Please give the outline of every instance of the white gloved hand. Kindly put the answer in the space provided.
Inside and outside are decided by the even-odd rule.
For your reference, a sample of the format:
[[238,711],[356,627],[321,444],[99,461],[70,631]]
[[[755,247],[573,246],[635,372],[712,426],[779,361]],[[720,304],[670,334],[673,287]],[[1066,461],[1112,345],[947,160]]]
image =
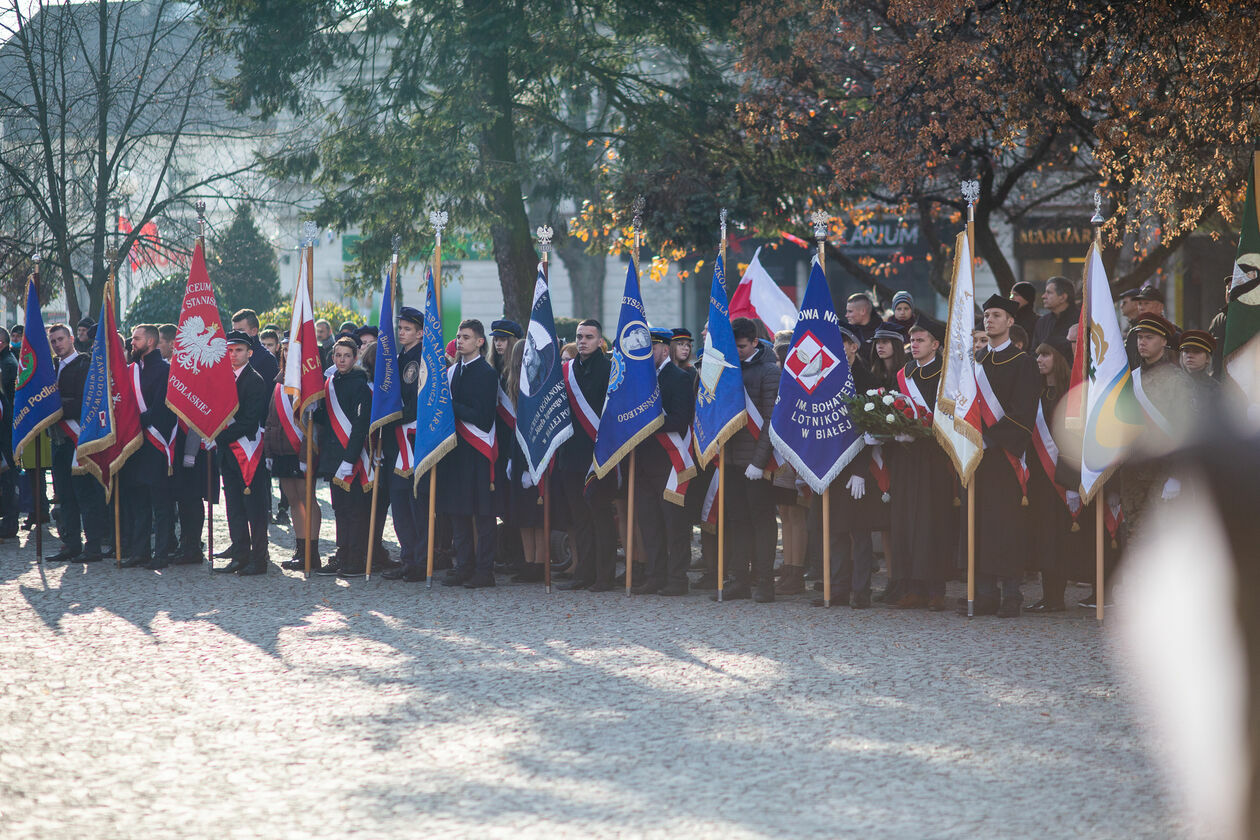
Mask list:
[[798,493],[798,494],[803,492],[808,489],[809,485],[803,480],[799,478],[795,478],[793,484],[794,484],[794,488]]
[[182,462],[184,468],[193,468],[195,465],[196,456],[195,455],[185,455]]
[[748,480],[760,480],[764,478],[764,471],[754,465],[751,464],[746,467],[745,476]]
[[911,436],[906,434],[897,434],[894,439],[896,442],[905,443],[913,443],[915,439]]
[[863,434],[863,439],[866,445],[871,446],[875,446],[880,445],[881,441],[880,441],[868,432]]
[[1180,481],[1174,478],[1169,478],[1164,484],[1161,495],[1162,500],[1167,501],[1172,500],[1178,497],[1181,491]]
[[270,472],[273,468],[274,460],[271,458],[265,458],[264,460],[266,468]]
[[522,486],[527,489],[534,487],[534,482],[529,471],[524,471],[522,475]]
[[353,473],[353,465],[349,462],[343,461],[338,468],[335,475],[336,478],[344,481],[349,479]]
[[847,488],[851,494],[853,499],[858,500],[864,497],[866,488],[865,480],[862,476],[854,475],[849,480],[847,484]]
[[1081,498],[1079,493],[1068,489],[1065,494],[1067,506],[1072,514],[1075,515],[1081,510]]

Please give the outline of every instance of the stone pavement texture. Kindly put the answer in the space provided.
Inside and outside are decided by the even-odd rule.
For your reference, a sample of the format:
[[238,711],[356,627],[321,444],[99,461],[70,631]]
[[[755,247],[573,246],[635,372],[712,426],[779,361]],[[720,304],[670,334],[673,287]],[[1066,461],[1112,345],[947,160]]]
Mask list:
[[[117,570],[111,564],[34,566],[32,548],[12,540],[0,546],[0,838],[499,838],[678,837],[765,838],[1171,838],[1185,835],[1146,748],[1141,723],[1103,632],[1086,611],[1009,621],[888,610],[814,609],[806,596],[769,605],[711,603],[705,593],[683,598],[543,591],[539,584],[474,591],[372,580],[303,579],[275,568],[262,578],[210,576],[204,567]],[[289,555],[290,529],[272,526],[273,562]]]

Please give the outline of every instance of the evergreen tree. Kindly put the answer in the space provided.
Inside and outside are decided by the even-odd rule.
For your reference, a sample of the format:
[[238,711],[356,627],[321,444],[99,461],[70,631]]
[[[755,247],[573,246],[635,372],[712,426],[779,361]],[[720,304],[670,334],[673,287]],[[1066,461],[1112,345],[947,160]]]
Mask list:
[[272,309],[281,299],[276,252],[257,227],[248,203],[242,202],[231,224],[223,235],[215,241],[215,251],[209,270],[216,287],[222,289],[221,304],[230,314],[246,307],[259,312]]

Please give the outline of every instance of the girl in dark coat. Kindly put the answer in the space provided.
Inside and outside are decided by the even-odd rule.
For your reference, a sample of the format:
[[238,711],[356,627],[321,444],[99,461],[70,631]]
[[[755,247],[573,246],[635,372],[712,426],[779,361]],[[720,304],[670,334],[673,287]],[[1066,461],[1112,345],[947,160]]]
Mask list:
[[364,574],[371,500],[364,455],[370,422],[372,395],[366,372],[354,364],[359,351],[353,339],[341,338],[334,343],[331,355],[335,371],[327,380],[328,394],[314,414],[319,433],[318,474],[329,481],[337,535],[337,558],[320,573],[344,576],[356,576]]

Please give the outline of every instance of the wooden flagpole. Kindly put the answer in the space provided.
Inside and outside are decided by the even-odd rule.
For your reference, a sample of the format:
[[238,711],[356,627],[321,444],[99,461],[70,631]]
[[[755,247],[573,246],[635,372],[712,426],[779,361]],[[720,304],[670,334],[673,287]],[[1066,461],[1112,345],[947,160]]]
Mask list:
[[[1095,537],[1096,565],[1095,608],[1097,620],[1101,623],[1104,618],[1105,595],[1104,590],[1104,544],[1103,539],[1105,527],[1104,510],[1106,503],[1106,482],[1102,481],[1095,495],[1096,515],[1096,533]],[[1105,220],[1102,215],[1102,191],[1094,191],[1095,212],[1091,220],[1094,230],[1094,248],[1098,250],[1101,257],[1101,228]],[[1089,295],[1094,294],[1093,288],[1087,290],[1085,305],[1090,306]],[[1088,405],[1083,396],[1083,405]],[[1088,383],[1088,376],[1084,380]]]
[[[379,428],[375,434],[369,437],[370,462],[373,470],[370,519],[365,570],[365,580],[370,580],[375,546],[375,532],[381,468],[381,436]],[[391,304],[393,294],[396,294],[398,261],[401,236],[395,235],[392,240],[393,246],[390,274]],[[394,317],[391,311],[390,318]]]
[[[34,492],[33,517],[37,558],[37,565],[42,565],[43,561],[41,512],[40,507],[45,495],[42,459],[42,437],[47,433],[41,432],[40,436],[35,438],[35,483]],[[39,276],[40,257],[36,253],[33,257],[34,268],[33,272],[37,300],[39,292]],[[18,466],[15,462],[11,467],[15,472]]]
[[[718,488],[717,501],[718,507],[717,530],[717,601],[723,603],[724,595],[725,557],[725,496],[724,487],[726,446],[724,441],[719,449],[717,474]],[[720,212],[720,250],[724,273],[726,269],[727,247],[727,221],[728,211],[723,207]],[[725,275],[722,282],[725,284]]]
[[[551,565],[551,483],[549,479],[550,463],[540,479],[540,489],[543,507],[544,577],[545,593],[552,593]],[[549,255],[554,231],[548,224],[537,228],[537,232],[542,259],[544,281],[549,291]]]
[[[629,461],[625,561],[625,588],[627,598],[632,595],[633,549],[635,530],[635,500],[636,460],[637,446],[629,454]],[[633,258],[636,274],[640,273],[640,256],[642,221],[642,215],[646,199],[641,195],[637,195],[633,203],[633,217],[634,245]]]
[[[435,231],[434,266],[433,276],[435,303],[439,327],[438,344],[442,346],[442,338],[441,327],[442,323],[441,282],[441,247],[442,233],[448,221],[448,214],[444,211],[431,211],[428,217]],[[427,549],[427,588],[431,589],[433,584],[435,549],[435,510],[436,488],[436,464],[430,467],[428,514]],[[443,375],[445,372],[433,371],[428,375]]]
[[[210,460],[210,452],[206,449],[206,499],[207,559],[208,573],[214,573],[214,506],[213,501],[214,495],[213,470]],[[204,201],[198,201],[195,206],[197,217],[198,230],[197,241],[204,248],[205,213],[206,205]],[[191,427],[187,434],[193,434]]]
[[[967,618],[973,618],[976,595],[975,520],[976,516],[975,493],[976,476],[974,472],[967,483]],[[969,253],[963,257],[971,260],[973,271],[977,263],[974,254],[974,207],[979,191],[979,182],[974,180],[962,181],[962,192],[968,206],[967,235]]]
[[[111,492],[114,504],[114,520],[116,568],[121,568],[121,538],[119,488],[118,476],[114,473],[111,477]],[[114,265],[115,253],[112,249],[107,256],[108,262],[108,275],[104,298],[105,304],[112,311],[116,304],[114,282],[115,284],[115,270]],[[113,431],[117,433],[116,424]]]
[[[307,413],[305,428],[305,438],[306,448],[304,493],[306,509],[306,542],[304,552],[304,576],[310,580],[314,544],[317,545],[319,536],[317,532],[313,532],[314,474],[313,418],[311,413]],[[303,224],[304,243],[305,253],[299,255],[299,275],[301,271],[301,263],[305,258],[308,300],[311,318],[314,322],[313,295],[313,247],[317,229],[313,222],[308,221]]]
[[[823,580],[824,593],[823,598],[825,608],[831,606],[831,589],[832,585],[830,523],[830,485],[823,490],[822,499]],[[825,210],[817,210],[812,213],[813,231],[818,244],[818,259],[825,281],[825,240],[829,218]]]

